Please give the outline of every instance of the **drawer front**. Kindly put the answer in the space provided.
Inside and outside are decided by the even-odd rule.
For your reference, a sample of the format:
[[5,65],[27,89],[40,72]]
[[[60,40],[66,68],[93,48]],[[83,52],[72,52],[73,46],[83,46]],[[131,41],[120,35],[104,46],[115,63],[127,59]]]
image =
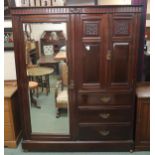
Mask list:
[[80,94],[78,97],[78,103],[80,106],[85,105],[85,106],[88,105],[131,105],[133,101],[133,97],[132,94],[112,94],[96,93],[89,93],[85,94]]
[[132,134],[130,125],[101,125],[97,126],[98,125],[94,126],[87,126],[79,127],[79,140],[128,140],[132,138]]
[[14,138],[12,130],[10,126],[9,125],[5,125],[4,130],[4,139],[5,141],[9,140],[13,140]]
[[131,108],[105,108],[107,109],[93,110],[86,110],[80,109],[78,112],[78,118],[80,123],[101,123],[118,122],[127,122],[131,121],[131,115],[132,113]]

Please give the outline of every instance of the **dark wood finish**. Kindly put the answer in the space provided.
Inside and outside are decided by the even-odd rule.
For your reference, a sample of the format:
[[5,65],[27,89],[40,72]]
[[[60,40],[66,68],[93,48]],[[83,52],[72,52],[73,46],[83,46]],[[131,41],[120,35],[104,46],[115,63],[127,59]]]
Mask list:
[[144,76],[143,74],[144,78],[144,81],[148,81],[149,83],[150,79],[150,55],[146,54],[144,54],[144,74],[143,72]]
[[85,93],[81,94],[81,92],[78,99],[79,99],[79,102],[78,102],[80,106],[97,105],[108,105],[106,106],[111,105],[132,105],[130,104],[134,101],[133,100],[132,94],[121,94],[105,93],[98,93],[95,92],[91,93]]
[[77,139],[82,140],[104,140],[102,141],[111,140],[127,140],[132,138],[132,135],[130,131],[131,126],[128,125],[130,124],[112,125],[114,124],[110,125],[99,125],[101,124],[94,125],[90,124],[92,125],[86,124],[79,124],[80,128],[79,126],[79,138]]
[[26,152],[28,150],[26,149],[37,151],[57,151],[61,152],[68,151],[80,151],[81,153],[81,149],[83,151],[110,151],[123,151],[130,150],[132,147],[133,149],[133,142],[132,140],[114,141],[76,141],[75,143],[72,141],[53,141],[55,142],[49,141],[45,141],[44,143],[41,141],[34,141],[30,140],[28,141],[24,141],[23,144],[23,148]]
[[139,84],[137,87],[136,94],[137,92],[137,99],[136,104],[137,102],[136,109],[137,107],[136,116],[136,127],[135,144],[135,149],[138,150],[149,150],[150,148],[150,88],[149,83],[145,83],[143,84]]
[[147,1],[149,0],[132,0],[131,3],[133,5],[143,5],[143,9],[141,19],[142,17],[141,22],[141,33],[140,31],[141,36],[139,42],[140,46],[139,44],[138,57],[139,57],[137,65],[138,65],[137,70],[137,79],[138,81],[142,81],[143,79],[142,80],[143,69],[143,65],[144,59],[143,61],[144,55],[144,50],[145,34],[146,19],[147,5]]
[[88,107],[90,108],[84,107],[79,107],[79,112],[78,119],[80,123],[106,123],[104,124],[108,123],[112,123],[115,122],[113,123],[124,122],[130,122],[131,120],[131,108],[127,106],[123,107],[122,106],[120,107],[115,107],[109,106],[111,107],[100,107],[95,109],[95,107]]
[[[68,7],[24,8],[12,8],[13,22],[15,45],[15,55],[17,71],[17,76],[20,93],[21,110],[23,122],[24,136],[22,145],[23,149],[34,150],[76,151],[105,150],[109,151],[113,150],[117,151],[122,150],[128,151],[133,149],[134,109],[134,101],[135,85],[137,66],[137,53],[139,46],[140,30],[141,14],[144,9],[140,6],[84,6],[80,7]],[[31,132],[31,125],[28,98],[28,94],[24,94],[28,91],[27,85],[26,68],[23,49],[24,45],[24,40],[23,36],[18,34],[22,34],[22,23],[25,22],[31,23],[40,22],[66,22],[68,35],[67,46],[67,59],[69,66],[69,83],[73,87],[70,87],[69,92],[70,135],[39,134]],[[102,135],[109,133],[103,130],[110,130],[110,135],[104,139],[98,132],[103,129]],[[103,120],[97,117],[102,111]],[[110,112],[110,117],[106,115]],[[89,114],[91,110],[93,114]],[[106,120],[103,118],[108,117]]]
[[5,81],[4,86],[4,93],[5,91],[4,98],[4,146],[7,147],[13,148],[17,147],[18,144],[21,139],[22,133],[21,125],[20,120],[19,104],[18,99],[18,94],[16,82],[10,81]]

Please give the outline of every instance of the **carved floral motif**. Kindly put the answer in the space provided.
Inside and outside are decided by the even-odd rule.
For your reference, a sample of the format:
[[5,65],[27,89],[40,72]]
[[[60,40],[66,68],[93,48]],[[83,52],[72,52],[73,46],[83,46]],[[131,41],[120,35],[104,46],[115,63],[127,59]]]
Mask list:
[[129,25],[128,21],[117,21],[116,23],[115,21],[114,34],[117,35],[128,35],[129,33]]
[[94,36],[92,35],[97,36],[98,34],[98,23],[86,23],[85,26],[85,35],[89,35]]

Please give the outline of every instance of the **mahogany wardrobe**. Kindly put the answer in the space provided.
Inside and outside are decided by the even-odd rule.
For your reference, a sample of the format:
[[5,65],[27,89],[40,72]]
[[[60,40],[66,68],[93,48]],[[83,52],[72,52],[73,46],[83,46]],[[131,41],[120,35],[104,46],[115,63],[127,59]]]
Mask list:
[[[102,6],[52,7],[20,7],[11,9],[13,25],[14,44],[17,78],[19,93],[20,106],[23,134],[22,149],[30,151],[132,151],[134,148],[134,136],[135,98],[135,90],[137,71],[138,54],[143,45],[140,42],[142,22],[143,7],[139,5],[133,6]],[[57,91],[57,83],[62,84],[64,79],[60,76],[64,73],[66,74],[66,85]],[[40,38],[44,38],[52,44],[43,46],[44,52],[40,46]],[[31,53],[38,51],[39,58],[36,58],[35,63],[31,61]],[[59,93],[64,93],[63,95],[67,98],[66,102],[60,102],[58,98]],[[30,88],[30,82],[36,82],[36,86],[34,89]],[[47,95],[43,87],[49,87],[50,91]],[[37,69],[39,73],[34,76],[30,73]],[[66,38],[61,46],[59,40]],[[35,88],[38,89],[38,97],[37,97]],[[40,69],[48,72],[44,74]],[[38,40],[38,44],[33,44]],[[57,51],[53,50],[57,47]],[[35,100],[35,104],[31,103]],[[57,112],[60,112],[58,117]]]

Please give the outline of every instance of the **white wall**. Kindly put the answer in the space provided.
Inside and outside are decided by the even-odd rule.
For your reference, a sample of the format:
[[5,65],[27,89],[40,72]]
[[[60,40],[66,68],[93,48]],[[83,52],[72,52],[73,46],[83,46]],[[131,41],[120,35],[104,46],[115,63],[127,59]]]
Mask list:
[[4,55],[4,80],[16,80],[16,70],[15,65],[14,52],[5,52]]
[[98,0],[98,4],[101,5],[126,5],[124,4],[128,5],[126,4],[130,5],[131,4],[131,0]]
[[148,0],[147,5],[147,13],[150,13],[150,0]]
[[[147,5],[147,14],[150,14],[150,0],[148,0]],[[150,27],[150,20],[146,20],[146,26],[149,27]]]
[[[4,52],[4,80],[16,80],[16,69],[15,64],[14,51],[7,51],[9,52]],[[4,27],[12,27],[12,22],[9,20],[5,20],[4,23]]]
[[64,32],[65,38],[67,33],[66,30],[66,23],[56,24],[49,23],[45,23],[43,24],[31,24],[32,32],[31,36],[32,38],[33,39],[37,41],[40,41],[41,35],[42,35],[44,31],[57,30],[62,30]]

